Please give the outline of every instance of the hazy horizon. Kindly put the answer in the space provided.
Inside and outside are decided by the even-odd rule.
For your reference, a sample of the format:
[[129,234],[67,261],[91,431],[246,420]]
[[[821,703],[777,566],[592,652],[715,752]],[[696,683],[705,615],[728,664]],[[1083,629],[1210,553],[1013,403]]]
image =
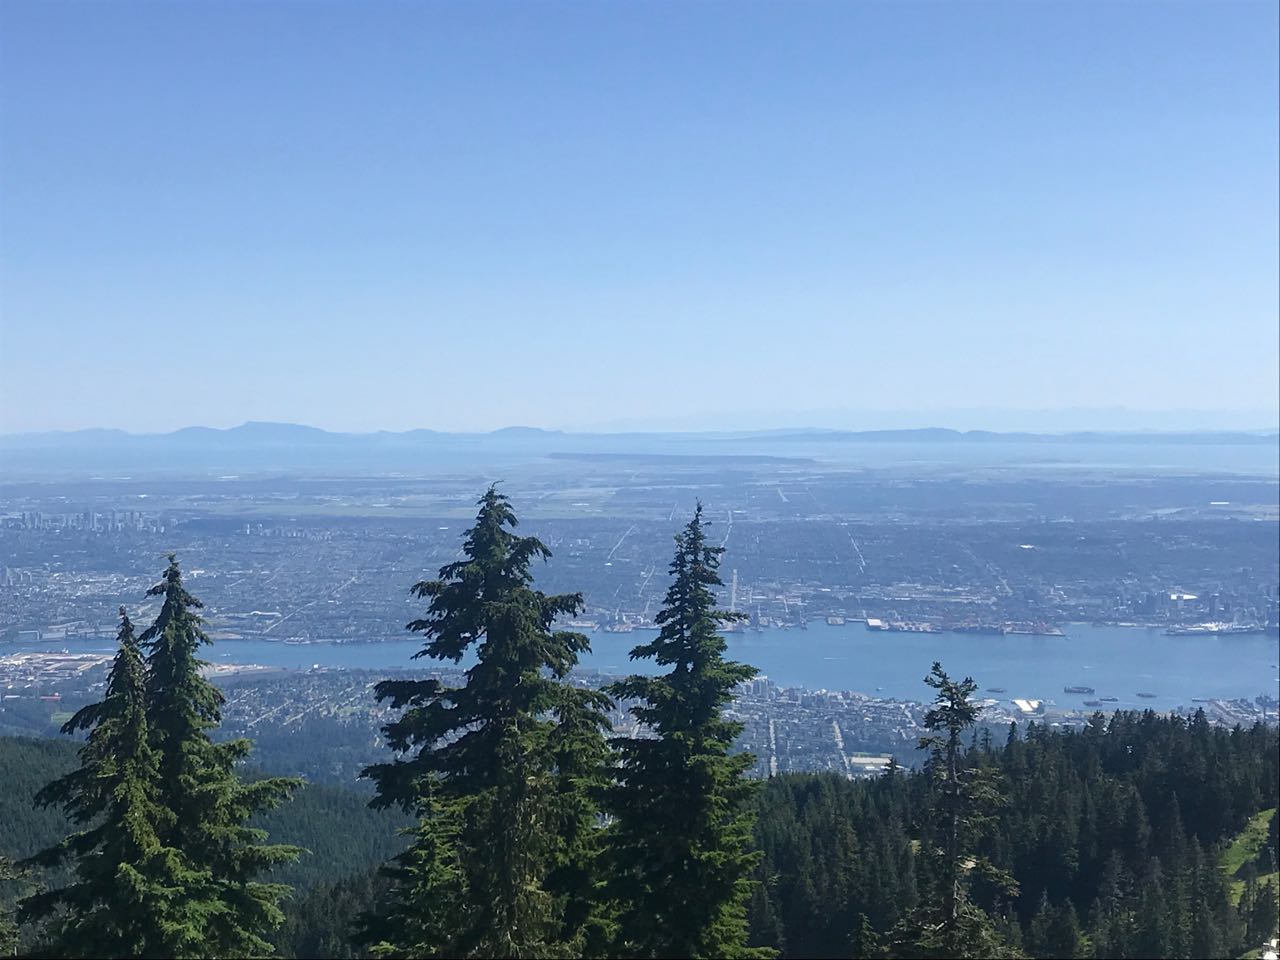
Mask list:
[[1092,432],[1103,433],[1167,433],[1190,432],[1256,433],[1280,431],[1280,423],[1265,423],[1266,412],[1224,411],[1145,411],[1120,409],[1025,411],[943,411],[930,414],[907,411],[873,411],[844,416],[823,413],[799,414],[792,418],[775,412],[758,416],[732,415],[645,421],[625,420],[591,424],[549,425],[514,421],[474,430],[456,430],[430,423],[392,429],[379,426],[342,430],[319,423],[256,418],[226,423],[186,423],[168,429],[134,430],[107,424],[48,430],[0,431],[0,436],[15,437],[52,433],[119,432],[139,436],[163,435],[189,429],[229,430],[250,425],[297,427],[354,435],[409,432],[423,430],[447,434],[482,434],[514,429],[527,429],[570,434],[622,434],[629,433],[696,434],[807,431],[884,432],[941,429],[965,432],[1056,434]]

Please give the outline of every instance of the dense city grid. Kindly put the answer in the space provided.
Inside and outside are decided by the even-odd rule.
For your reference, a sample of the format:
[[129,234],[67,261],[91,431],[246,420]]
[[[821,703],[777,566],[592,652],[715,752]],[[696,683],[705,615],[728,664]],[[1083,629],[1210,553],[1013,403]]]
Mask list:
[[[716,463],[555,463],[512,469],[507,483],[526,530],[545,541],[555,556],[536,571],[540,588],[584,593],[580,629],[643,635],[665,590],[672,535],[699,498],[705,504],[712,537],[726,547],[721,605],[746,615],[742,630],[803,626],[805,621],[859,619],[887,630],[1055,633],[1067,622],[1142,624],[1176,631],[1277,629],[1277,484],[1263,477],[1007,471],[821,469],[810,463]],[[70,480],[4,484],[0,520],[0,684],[6,691],[0,722],[6,729],[40,733],[101,681],[99,661],[59,657],[59,642],[113,635],[116,609],[124,603],[140,622],[156,613],[142,596],[170,550],[182,556],[192,589],[203,599],[213,640],[367,643],[405,638],[403,625],[418,613],[406,587],[455,558],[478,491],[490,477],[470,474],[357,478],[303,476]],[[757,756],[756,774],[828,769],[855,775],[877,771],[889,757],[912,758],[921,715],[919,705],[861,693],[785,688],[763,677],[744,686],[734,710],[746,724],[741,746]],[[348,777],[374,751],[382,716],[369,691],[376,675],[337,669],[283,672],[219,667],[231,689],[226,729],[252,735],[269,754],[273,737],[306,728],[334,746],[305,774]],[[1232,723],[1275,715],[1273,698],[1206,704],[1213,718]],[[992,726],[1024,718],[1008,700],[990,698],[985,718]],[[44,652],[5,656],[4,643]],[[621,733],[629,721],[621,706],[612,717]],[[1081,722],[1064,710],[1053,722]]]

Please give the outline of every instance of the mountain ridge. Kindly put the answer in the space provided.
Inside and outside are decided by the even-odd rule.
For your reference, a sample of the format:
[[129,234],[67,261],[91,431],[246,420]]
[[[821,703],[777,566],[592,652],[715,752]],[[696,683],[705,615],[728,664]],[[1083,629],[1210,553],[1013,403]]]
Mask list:
[[454,438],[512,440],[626,438],[761,440],[784,443],[797,441],[916,442],[1018,442],[1255,443],[1280,442],[1280,433],[1272,429],[1244,430],[1131,430],[1021,431],[965,430],[933,426],[897,429],[856,430],[798,427],[760,430],[654,431],[568,431],[520,425],[508,426],[489,431],[445,431],[421,427],[404,430],[336,431],[293,422],[247,421],[236,426],[224,428],[192,425],[165,432],[137,432],[102,427],[0,434],[0,444],[18,446],[62,440],[117,441],[147,441],[201,439],[220,441],[231,439],[295,442],[304,438],[318,441],[410,439],[423,441]]

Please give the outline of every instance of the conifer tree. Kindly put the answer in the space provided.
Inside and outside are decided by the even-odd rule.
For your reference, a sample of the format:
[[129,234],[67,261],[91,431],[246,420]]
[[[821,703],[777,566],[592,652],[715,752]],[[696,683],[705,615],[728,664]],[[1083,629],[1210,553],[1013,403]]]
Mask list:
[[80,767],[44,787],[35,797],[39,806],[60,806],[81,829],[27,861],[32,866],[53,867],[69,861],[75,878],[68,885],[33,895],[22,902],[22,918],[28,922],[52,917],[45,948],[55,956],[108,957],[183,957],[203,954],[204,926],[222,906],[212,897],[209,873],[189,867],[180,852],[162,841],[161,834],[170,833],[177,820],[159,800],[159,756],[149,740],[143,660],[129,618],[121,607],[118,649],[108,676],[104,700],[81,708],[61,729],[68,734],[90,731],[79,753]]
[[1254,944],[1262,943],[1274,937],[1280,927],[1280,909],[1277,905],[1276,887],[1275,883],[1258,884],[1254,882],[1247,885],[1240,903],[1240,910],[1245,926],[1245,938],[1247,943]]
[[1067,898],[1056,910],[1048,931],[1049,955],[1060,960],[1074,960],[1081,955],[1083,948],[1078,917],[1072,902]]
[[[18,953],[18,924],[14,922],[13,911],[6,906],[0,906],[0,956],[11,956]],[[4,889],[4,884],[14,882],[22,875],[7,856],[0,856],[0,890]]]
[[602,733],[610,725],[602,712],[612,706],[612,699],[595,691],[567,686],[562,692],[562,702],[553,713],[557,723],[549,740],[555,767],[552,805],[556,852],[546,884],[558,901],[561,928],[557,939],[590,957],[604,955],[610,943],[612,924],[603,905],[601,866],[603,854],[603,832],[600,828],[600,800],[606,785],[610,750]]
[[1050,929],[1053,917],[1053,909],[1049,902],[1047,893],[1042,893],[1035,912],[1032,917],[1026,932],[1025,944],[1033,957],[1039,958],[1052,956],[1049,945],[1050,939]]
[[978,687],[971,678],[954,682],[936,661],[924,681],[937,692],[933,704],[926,714],[923,726],[932,732],[920,739],[920,747],[931,752],[926,766],[932,783],[931,831],[921,838],[924,882],[920,902],[910,923],[897,930],[897,943],[913,955],[955,958],[1000,956],[1006,951],[991,918],[973,901],[969,889],[976,878],[1011,895],[1017,890],[1013,879],[978,852],[979,843],[1001,799],[994,782],[995,772],[978,759],[965,756],[961,735],[976,724],[979,708],[972,698]]
[[265,936],[283,920],[279,901],[290,892],[288,886],[256,879],[273,867],[297,858],[301,851],[295,846],[265,843],[266,831],[246,825],[254,815],[283,803],[302,782],[296,778],[266,778],[242,783],[235,768],[252,750],[247,738],[215,744],[209,734],[221,722],[222,693],[200,673],[199,647],[210,642],[202,627],[201,602],[185,589],[177,559],[171,554],[163,580],[147,592],[164,599],[157,619],[138,639],[147,651],[147,717],[158,758],[159,800],[170,814],[158,832],[161,842],[180,850],[191,868],[208,874],[217,902],[203,933],[206,956],[262,956],[273,950]]
[[1175,930],[1172,914],[1176,905],[1172,902],[1158,862],[1152,861],[1146,877],[1142,880],[1139,896],[1133,955],[1156,958],[1173,956],[1173,945]]
[[852,941],[852,956],[857,960],[874,960],[881,955],[881,947],[880,938],[872,926],[866,914],[859,914]]
[[1280,810],[1272,813],[1268,823],[1268,837],[1258,858],[1260,873],[1265,874],[1276,872],[1280,869]]
[[751,891],[749,876],[760,855],[750,849],[754,813],[749,804],[757,785],[745,777],[755,758],[729,752],[743,725],[723,718],[737,685],[755,676],[755,668],[725,659],[726,644],[718,628],[742,616],[716,609],[713,589],[722,584],[717,571],[723,548],[708,546],[700,503],[690,523],[676,537],[676,553],[670,568],[672,580],[656,622],[661,626],[656,638],[631,650],[631,659],[651,659],[670,671],[659,676],[632,676],[609,687],[613,697],[638,701],[630,711],[650,735],[615,739],[618,756],[616,783],[608,793],[607,810],[615,819],[610,832],[610,887],[619,912],[615,952],[630,957],[731,957],[748,955],[745,907]]
[[[18,929],[11,910],[7,907],[0,907],[0,955],[12,955],[16,953],[18,940]],[[6,884],[17,881],[20,877],[20,872],[8,857],[0,856],[0,890]]]
[[457,826],[456,805],[448,805],[437,797],[431,780],[420,785],[415,804],[416,825],[401,831],[412,838],[409,847],[381,869],[391,882],[396,893],[383,912],[366,914],[359,919],[355,940],[369,946],[372,956],[423,958],[446,956],[462,905],[456,842]]
[[[476,521],[463,542],[464,558],[441,568],[438,579],[416,583],[411,593],[430,602],[426,616],[407,625],[427,638],[420,656],[457,663],[470,652],[476,656],[465,686],[452,689],[435,680],[398,680],[379,683],[376,695],[404,713],[383,729],[391,748],[404,756],[363,771],[376,785],[375,807],[397,805],[420,817],[420,832],[411,851],[422,857],[423,868],[409,875],[392,868],[393,890],[387,917],[431,917],[441,897],[455,909],[405,942],[396,942],[395,923],[385,927],[384,951],[404,955],[527,957],[580,952],[590,912],[591,884],[582,872],[592,850],[596,816],[589,800],[589,784],[604,753],[607,696],[562,682],[589,644],[585,635],[555,628],[556,621],[582,609],[581,594],[549,596],[533,588],[530,564],[551,554],[537,538],[516,536],[517,520],[506,498],[491,487],[480,500]],[[427,794],[434,798],[431,809],[422,804]]]

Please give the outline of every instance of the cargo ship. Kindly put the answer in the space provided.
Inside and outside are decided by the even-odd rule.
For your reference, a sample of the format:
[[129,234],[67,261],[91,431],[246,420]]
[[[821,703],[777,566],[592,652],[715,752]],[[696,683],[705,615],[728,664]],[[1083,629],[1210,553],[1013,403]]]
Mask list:
[[1226,635],[1248,635],[1265,633],[1266,629],[1261,625],[1233,624],[1222,622],[1208,622],[1208,623],[1172,626],[1165,630],[1165,635],[1178,636],[1213,635],[1217,636]]
[[1065,686],[1063,689],[1064,693],[1073,694],[1091,694],[1095,693],[1095,688],[1088,686]]
[[882,620],[878,618],[867,618],[866,623],[869,630],[892,632],[923,633],[935,633],[942,632],[936,625],[928,622],[920,621]]
[[1019,635],[1034,636],[1065,636],[1060,628],[1040,622],[1016,622],[996,623],[980,621],[923,621],[891,620],[869,617],[865,621],[869,630],[893,632],[926,633],[950,633],[1001,636]]
[[947,626],[946,629],[951,632],[971,634],[1004,636],[1007,631],[1005,625],[986,623],[964,622]]
[[1048,636],[1053,636],[1057,637],[1066,636],[1061,628],[1041,622],[1017,622],[1005,626],[1004,631],[1005,635]]

